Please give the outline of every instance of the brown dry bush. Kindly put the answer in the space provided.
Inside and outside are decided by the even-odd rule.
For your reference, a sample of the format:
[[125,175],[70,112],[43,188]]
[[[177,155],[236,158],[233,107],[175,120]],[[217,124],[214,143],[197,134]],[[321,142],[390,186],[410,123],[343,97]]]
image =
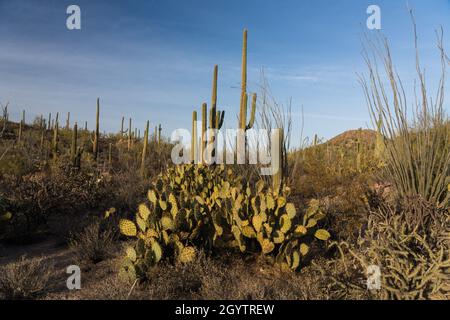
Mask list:
[[180,300],[189,299],[222,300],[265,300],[269,299],[280,300],[315,299],[321,298],[321,290],[315,284],[319,282],[313,278],[321,275],[317,272],[313,275],[306,271],[299,274],[291,272],[283,272],[269,263],[267,263],[260,259],[253,259],[249,261],[243,261],[242,257],[229,254],[212,257],[200,252],[195,260],[187,264],[162,264],[151,271],[150,281],[137,286],[130,295],[130,299],[173,299]]
[[[437,218],[420,225],[408,219],[418,211],[403,211],[399,212],[392,208],[388,207],[381,208],[370,216],[367,228],[355,244],[344,242],[332,244],[338,249],[339,253],[336,260],[330,260],[323,266],[315,265],[322,270],[327,288],[327,293],[331,298],[394,299],[450,299],[450,216],[449,211],[436,208],[428,204],[424,206],[416,202],[415,208],[421,207],[434,212],[427,213]],[[381,289],[369,291],[366,285],[367,277],[366,273],[370,265],[377,265],[381,271]]]
[[42,258],[27,259],[23,256],[17,261],[0,267],[0,299],[12,300],[15,299],[32,299],[40,297],[49,291],[50,287],[49,285],[51,277],[53,273],[53,267],[48,265]]
[[71,248],[74,253],[75,261],[80,265],[84,265],[95,264],[111,257],[116,245],[115,241],[117,240],[118,236],[117,231],[113,229],[108,225],[97,219],[90,224],[81,232],[75,235],[70,243]]

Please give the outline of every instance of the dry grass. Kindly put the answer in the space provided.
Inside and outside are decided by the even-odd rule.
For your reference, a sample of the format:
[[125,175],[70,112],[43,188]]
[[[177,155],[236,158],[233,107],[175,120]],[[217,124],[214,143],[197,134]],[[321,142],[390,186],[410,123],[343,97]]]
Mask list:
[[23,255],[22,258],[16,262],[0,267],[0,298],[8,300],[19,299],[32,299],[37,298],[49,291],[50,279],[53,273],[53,268],[46,265],[43,258],[27,259]]

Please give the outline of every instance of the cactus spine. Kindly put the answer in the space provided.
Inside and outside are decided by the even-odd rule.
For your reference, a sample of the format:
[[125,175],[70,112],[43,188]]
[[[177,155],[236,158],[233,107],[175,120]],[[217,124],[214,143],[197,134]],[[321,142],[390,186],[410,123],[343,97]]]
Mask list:
[[142,178],[145,178],[145,167],[146,157],[148,146],[149,128],[149,121],[147,121],[146,128],[144,135],[143,147],[141,165],[141,171],[140,173]]

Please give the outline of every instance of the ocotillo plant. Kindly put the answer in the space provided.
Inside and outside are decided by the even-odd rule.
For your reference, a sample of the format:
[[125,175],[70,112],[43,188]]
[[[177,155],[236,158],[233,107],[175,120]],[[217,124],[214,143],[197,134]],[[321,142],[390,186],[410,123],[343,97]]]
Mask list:
[[193,111],[192,116],[192,128],[191,147],[191,162],[193,163],[197,163],[198,152],[197,141],[197,112],[195,111]]
[[99,149],[99,125],[100,107],[100,102],[99,98],[97,98],[97,102],[96,121],[96,128],[94,136],[93,145],[93,155],[95,160],[97,160]]
[[25,122],[26,124],[25,119],[25,110],[23,110],[22,113],[22,122],[23,126],[25,126]]
[[149,121],[147,121],[146,128],[144,135],[143,147],[141,163],[141,169],[140,173],[142,178],[145,178],[145,173],[146,158],[148,146],[149,128]]
[[382,117],[380,114],[377,124],[376,138],[374,155],[375,157],[378,161],[382,161],[384,154],[385,150],[384,139],[383,135],[381,131],[382,125]]

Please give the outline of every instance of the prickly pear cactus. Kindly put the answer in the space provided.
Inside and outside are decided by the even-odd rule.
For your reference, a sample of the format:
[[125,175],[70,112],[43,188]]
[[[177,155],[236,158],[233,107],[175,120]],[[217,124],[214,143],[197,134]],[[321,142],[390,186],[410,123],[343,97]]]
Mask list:
[[293,270],[298,269],[303,258],[308,254],[311,241],[315,238],[324,241],[330,237],[327,231],[318,227],[320,220],[324,218],[317,201],[312,201],[308,210],[302,215],[298,213],[293,203],[287,201],[291,190],[285,186],[278,192],[274,192],[262,180],[254,184],[244,182],[230,170],[221,165],[209,166],[188,164],[169,168],[154,181],[147,195],[147,201],[138,205],[137,212],[133,220],[123,219],[118,223],[122,234],[137,240],[134,246],[127,249],[121,273],[131,279],[145,278],[147,270],[155,265],[163,258],[172,259],[179,263],[188,263],[196,258],[196,248],[204,248],[210,250],[215,248],[239,250],[244,253],[258,251],[273,258],[277,262]]

